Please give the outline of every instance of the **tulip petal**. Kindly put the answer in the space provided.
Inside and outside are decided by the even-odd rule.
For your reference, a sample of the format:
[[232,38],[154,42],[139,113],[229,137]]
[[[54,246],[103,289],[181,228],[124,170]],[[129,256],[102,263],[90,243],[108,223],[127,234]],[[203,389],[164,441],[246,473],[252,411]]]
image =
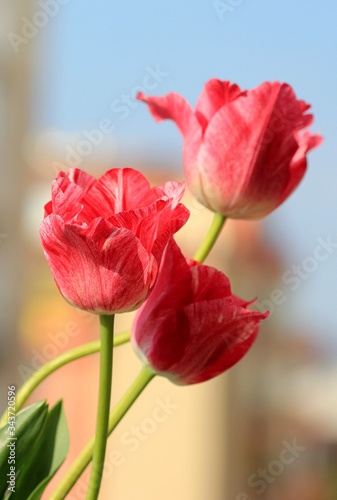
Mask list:
[[[192,281],[191,273],[188,265],[179,247],[176,243],[172,237],[168,243],[164,251],[156,283],[156,288],[165,291],[165,303],[162,304],[162,294],[151,294],[146,303],[148,311],[154,311],[158,303],[165,309],[165,307],[169,310],[182,305],[189,304],[193,300]],[[177,275],[179,278],[179,286],[173,286],[175,284]],[[148,333],[151,335],[151,328]],[[172,286],[167,286],[171,284]]]
[[71,183],[73,183],[79,186],[84,192],[88,192],[92,187],[92,186],[96,184],[97,180],[89,174],[77,168],[70,168],[67,174],[65,174],[62,172],[59,173],[60,177],[67,177]]
[[216,269],[187,261],[172,238],[166,248],[156,283],[150,296],[137,313],[132,328],[132,343],[139,357],[157,373],[166,377],[177,384],[190,384],[206,380],[219,374],[239,360],[249,348],[257,334],[259,323],[269,315],[245,309],[250,303],[232,294],[228,278]]
[[174,121],[178,127],[184,139],[201,140],[202,129],[188,102],[181,96],[175,93],[170,93],[164,96],[158,97],[149,97],[141,92],[137,94],[137,98],[147,104],[152,115],[157,122],[166,119],[170,119]]
[[169,240],[187,221],[190,215],[189,211],[183,204],[179,204],[172,214],[172,207],[169,205],[164,208],[159,215],[157,224],[158,230],[152,223],[152,229],[151,231],[146,220],[142,228],[142,233],[144,236],[149,229],[149,234],[156,234],[153,245],[152,250],[153,255],[158,259],[162,254]]
[[[312,115],[303,115],[303,109],[308,107],[301,101],[297,101],[291,88],[285,84],[267,82],[235,99],[216,114],[206,130],[204,141],[199,151],[198,160],[200,179],[195,181],[199,188],[199,197],[212,209],[234,218],[257,218],[269,212],[274,208],[287,184],[290,176],[289,165],[298,147],[293,134],[295,130],[311,123]],[[200,191],[200,186],[208,184],[214,187],[213,197]],[[193,178],[189,181],[193,184]]]
[[61,172],[52,184],[52,201],[45,206],[45,217],[41,225],[41,238],[44,251],[59,290],[68,301],[79,308],[98,314],[111,314],[135,309],[145,300],[154,285],[164,249],[174,232],[181,228],[189,216],[189,211],[179,202],[184,190],[184,183],[169,182],[160,187],[151,188],[147,180],[140,172],[129,168],[109,170],[98,181],[77,169],[71,169],[68,174]]
[[208,266],[200,265],[192,265],[190,270],[192,279],[192,285],[194,300],[196,303],[200,300],[212,300],[226,297],[231,295],[231,291],[229,279],[222,273],[216,269]]
[[99,314],[119,312],[135,309],[144,300],[149,292],[150,284],[153,280],[149,257],[139,241],[129,230],[122,228],[110,228],[105,219],[96,219],[92,227],[88,229],[86,235],[80,234],[78,230],[72,226],[66,225],[58,215],[51,215],[44,219],[41,225],[41,237],[46,257],[59,290],[68,301],[79,308]]
[[186,222],[190,214],[188,210],[184,205],[180,204],[173,209],[174,200],[169,199],[165,200],[162,199],[149,206],[126,212],[119,213],[113,216],[108,219],[111,224],[116,227],[125,227],[134,233],[141,242],[144,248],[160,262],[165,247],[172,235],[180,229]]
[[[52,190],[51,213],[60,215],[64,221],[73,221],[79,214],[83,207],[81,202],[84,195],[82,188],[72,183],[71,184],[67,178],[62,181],[62,189],[57,180],[53,181],[52,186]],[[44,212],[49,215],[47,211]]]
[[80,188],[80,192],[84,193],[90,190],[93,185],[98,181],[87,173],[79,169],[75,168],[70,168],[68,172],[60,171],[57,176],[54,182],[56,182],[60,189],[65,193],[71,183]]
[[208,125],[208,124],[215,114],[217,112],[224,106],[238,97],[242,92],[239,86],[232,84],[228,81],[223,81],[216,79],[210,79],[205,85],[200,95],[195,108],[195,113],[204,132]]
[[137,99],[146,103],[152,115],[157,122],[166,119],[170,119],[174,121],[178,127],[184,139],[184,162],[190,165],[194,172],[190,175],[199,176],[196,163],[197,155],[202,142],[203,128],[190,106],[184,98],[175,93],[170,93],[165,96],[159,97],[149,97],[142,93],[137,94]]
[[[53,213],[60,215],[65,221],[70,221],[78,217],[83,208],[82,201],[87,191],[97,182],[94,178],[78,169],[70,169],[68,173],[60,172],[52,184],[52,200],[45,205],[45,216],[49,215]],[[89,214],[88,212],[89,219],[96,215],[97,211],[94,211]]]
[[[149,323],[143,325],[151,331],[157,331],[155,336],[150,333],[147,342],[146,358],[159,374],[164,375],[177,384],[190,384],[207,380],[218,375],[236,363],[247,351],[257,335],[259,323],[269,315],[236,307],[229,297],[228,299],[207,301],[190,304],[180,309],[163,311],[158,308],[153,319],[152,330]],[[160,328],[156,327],[155,317],[160,323]],[[153,291],[149,299],[153,296]]]
[[251,348],[257,337],[258,331],[258,324],[250,335],[241,342],[234,344],[231,348],[224,350],[223,355],[213,364],[207,367],[203,372],[199,373],[195,376],[189,378],[187,383],[192,384],[203,382],[213,378],[217,376],[231,368],[243,358]]
[[177,206],[183,195],[185,190],[185,182],[168,181],[161,186],[155,187],[153,188],[153,192],[157,198],[172,199],[172,208],[175,208]]
[[[189,333],[189,326],[181,324],[182,316],[178,319],[174,311],[183,305],[190,303],[193,299],[191,287],[191,276],[188,265],[176,243],[171,239],[165,250],[155,287],[164,293],[151,293],[145,304],[138,311],[132,326],[132,332],[131,341],[138,355],[153,360],[158,370],[163,370],[172,365],[176,359],[183,355]],[[179,287],[174,286],[176,276],[179,276]]]
[[58,186],[59,190],[60,190],[66,195],[75,196],[73,201],[77,202],[82,199],[84,194],[90,190],[98,181],[90,175],[76,168],[71,168],[67,173],[60,171],[58,175],[53,184]]
[[85,208],[89,208],[96,211],[97,216],[108,217],[116,213],[147,205],[156,201],[155,197],[146,178],[139,172],[133,169],[127,168],[116,168],[108,171],[99,179],[86,195],[84,200],[85,204]]
[[[259,313],[240,308],[236,306],[233,300],[227,299],[207,301],[195,303],[184,308],[187,318],[186,322],[191,325],[188,349],[185,354],[185,359],[180,360],[180,366],[179,374],[181,379],[190,383],[190,376],[198,373],[198,379],[205,373],[203,372],[213,371],[213,367],[223,355],[224,353],[233,349],[237,344],[242,342],[256,330],[263,316]],[[183,373],[183,366],[185,366],[185,373]],[[223,371],[225,370],[220,370],[217,375]]]
[[[278,82],[266,82],[251,90],[241,91],[237,85],[216,79],[211,79],[206,83],[193,112],[184,98],[172,92],[162,97],[148,97],[141,93],[137,97],[147,103],[151,113],[156,120],[171,119],[176,123],[184,138],[183,158],[187,184],[194,195],[203,205],[224,216],[239,219],[258,219],[268,214],[284,201],[301,180],[306,168],[306,158],[296,137],[297,132],[311,125],[314,116],[307,112],[311,106],[303,100],[297,99],[290,85]],[[320,140],[312,139],[307,151],[319,144]]]
[[294,191],[302,179],[306,171],[307,165],[307,161],[306,156],[307,152],[314,148],[319,146],[323,140],[322,136],[318,134],[312,135],[309,131],[305,131],[303,134],[295,133],[295,137],[298,144],[298,148],[295,154],[290,163],[290,173],[291,173],[288,184],[284,190],[281,197],[280,197],[278,205],[288,198],[290,194]]

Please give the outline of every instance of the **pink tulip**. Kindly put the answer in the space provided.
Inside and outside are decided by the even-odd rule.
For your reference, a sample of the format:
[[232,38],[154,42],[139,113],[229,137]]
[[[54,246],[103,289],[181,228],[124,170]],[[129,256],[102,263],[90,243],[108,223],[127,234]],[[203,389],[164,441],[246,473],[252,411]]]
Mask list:
[[160,187],[151,188],[144,176],[135,170],[127,168],[110,170],[97,180],[79,169],[72,169],[67,173],[60,172],[52,184],[52,199],[45,207],[45,214],[40,231],[44,252],[59,290],[66,300],[76,307],[98,314],[111,314],[135,309],[146,299],[154,285],[164,249],[171,236],[183,226],[189,217],[189,212],[180,202],[184,189],[183,183],[169,182]]
[[231,367],[243,357],[252,345],[257,335],[260,322],[268,316],[268,312],[263,314],[246,308],[251,302],[245,301],[232,294],[228,278],[222,273],[215,269],[184,258],[173,239],[166,248],[156,283],[150,296],[137,312],[132,328],[131,340],[136,352],[145,364],[157,373],[167,377],[177,384],[192,384],[208,380],[220,374]]
[[311,135],[309,131],[298,132],[313,122],[313,116],[305,112],[311,107],[303,101],[297,99],[292,88],[287,84],[276,82],[266,82],[251,90],[241,91],[237,85],[211,78],[206,84],[193,111],[184,98],[177,94],[170,93],[162,97],[148,97],[141,93],[137,97],[147,103],[154,118],[158,121],[171,118],[179,128],[184,140],[184,166],[188,186],[197,199],[208,208],[225,216],[237,219],[259,219],[277,208],[295,189],[304,175],[307,166],[306,153],[321,143],[322,139],[320,135]]

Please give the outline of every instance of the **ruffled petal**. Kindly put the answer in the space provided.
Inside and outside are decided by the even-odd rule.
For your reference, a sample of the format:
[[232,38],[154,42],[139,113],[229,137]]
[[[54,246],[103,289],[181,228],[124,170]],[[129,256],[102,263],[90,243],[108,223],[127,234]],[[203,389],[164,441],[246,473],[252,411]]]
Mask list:
[[196,116],[204,132],[213,117],[221,108],[237,98],[242,92],[239,86],[235,84],[232,84],[228,81],[223,81],[216,79],[210,79],[205,85],[196,104],[195,112]]
[[170,93],[165,96],[159,97],[151,97],[145,96],[142,92],[137,95],[138,99],[146,103],[152,115],[157,122],[166,119],[170,119],[174,121],[178,127],[184,139],[184,163],[190,166],[190,175],[198,176],[197,158],[198,152],[202,142],[203,128],[190,106],[184,98],[175,93]]
[[186,223],[190,212],[179,202],[184,190],[184,183],[169,182],[158,188],[151,188],[148,182],[142,174],[132,169],[111,169],[97,181],[76,169],[70,170],[68,174],[60,173],[52,185],[52,201],[46,205],[45,217],[41,225],[41,238],[45,253],[58,288],[66,299],[74,305],[92,312],[109,314],[135,309],[146,299],[155,282],[164,249],[172,235]]
[[320,134],[312,135],[309,131],[305,131],[302,135],[298,132],[295,133],[295,138],[297,142],[298,148],[290,163],[289,170],[290,168],[290,175],[288,183],[281,196],[279,200],[277,206],[284,202],[296,188],[302,179],[306,171],[307,163],[306,154],[312,149],[319,146],[322,142],[323,138]]
[[116,214],[108,219],[111,224],[117,227],[126,227],[135,234],[149,254],[153,254],[159,264],[166,245],[172,236],[185,224],[189,217],[190,213],[184,205],[180,204],[174,207],[175,199],[161,199],[150,206]]
[[[70,222],[77,218],[83,207],[81,202],[84,195],[82,188],[73,183],[71,183],[67,177],[62,179],[62,188],[57,180],[52,182],[52,199],[50,208],[50,212],[61,216],[64,221]],[[46,210],[47,206],[45,208],[45,215],[47,215],[49,210]]]
[[202,133],[202,129],[196,117],[187,101],[181,96],[175,93],[170,93],[164,96],[158,97],[149,97],[140,92],[136,97],[147,104],[152,115],[157,122],[166,119],[170,119],[174,121],[178,127],[184,139],[201,139]]
[[156,201],[155,197],[147,180],[140,172],[130,168],[115,168],[106,172],[95,184],[86,195],[84,200],[85,208],[83,214],[88,207],[95,210],[98,216],[108,217],[116,213],[131,210],[134,208],[145,206]]
[[66,177],[70,180],[69,181],[79,186],[84,192],[88,192],[92,187],[92,186],[96,184],[97,180],[89,174],[77,168],[70,168],[67,174],[61,175],[64,173],[60,171],[59,176],[62,177]]
[[161,186],[155,187],[153,188],[153,192],[156,198],[172,199],[172,207],[175,208],[180,201],[185,191],[185,182],[168,181]]
[[[60,215],[64,221],[71,221],[78,218],[83,209],[82,201],[87,191],[93,187],[97,181],[94,178],[78,169],[70,169],[68,173],[63,172],[61,171],[52,183],[52,200],[45,205],[45,216],[49,215],[52,213]],[[86,221],[89,221],[98,214],[95,210],[91,210],[87,207],[86,212]]]

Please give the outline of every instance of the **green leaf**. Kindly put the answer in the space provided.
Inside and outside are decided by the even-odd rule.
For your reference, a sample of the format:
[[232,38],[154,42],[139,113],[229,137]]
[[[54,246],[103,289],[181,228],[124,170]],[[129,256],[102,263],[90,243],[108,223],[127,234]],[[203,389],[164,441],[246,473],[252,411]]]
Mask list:
[[[41,497],[47,485],[55,474],[66,458],[69,448],[69,434],[66,419],[62,405],[62,400],[54,406],[50,413],[55,409],[55,413],[57,413],[57,423],[54,419],[54,424],[56,423],[57,427],[55,430],[54,450],[51,449],[52,455],[52,460],[50,466],[48,475],[39,484],[28,498],[28,500],[39,500]],[[57,404],[60,406],[56,409]]]
[[[15,418],[15,435],[11,437],[8,431],[8,423],[0,429],[0,495],[2,499],[8,487],[9,473],[11,465],[15,466],[15,472],[19,471],[23,464],[27,459],[33,447],[38,442],[47,417],[48,408],[45,399],[28,407],[18,412]],[[15,448],[15,456],[11,457],[9,443],[14,443],[13,448]],[[12,461],[14,457],[15,463]]]
[[12,497],[16,500],[40,500],[44,490],[49,482],[61,465],[66,457],[69,447],[69,436],[67,424],[62,405],[62,401],[58,401],[55,405],[49,412],[41,435],[21,469],[16,482],[16,490]]

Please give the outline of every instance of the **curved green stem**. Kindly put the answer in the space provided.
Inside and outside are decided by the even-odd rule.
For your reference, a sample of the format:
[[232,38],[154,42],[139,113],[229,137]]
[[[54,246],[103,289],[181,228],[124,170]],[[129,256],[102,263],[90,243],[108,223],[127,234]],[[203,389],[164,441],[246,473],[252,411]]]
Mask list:
[[213,247],[227,218],[217,213],[214,213],[213,220],[209,229],[206,235],[199,248],[194,255],[193,259],[201,263],[203,263],[209,254]]
[[[77,359],[96,353],[100,351],[100,341],[94,341],[74,348],[60,355],[48,362],[40,368],[25,382],[17,393],[16,404],[16,411],[20,410],[27,399],[42,381],[59,368]],[[114,337],[114,347],[124,344],[130,340],[130,331],[128,330],[119,334]],[[0,428],[7,423],[7,412],[5,412],[2,417],[0,423]]]
[[[109,417],[108,434],[110,435],[115,428],[126,413],[155,375],[149,368],[143,367],[140,373],[112,411]],[[92,458],[94,443],[94,439],[91,439],[74,462],[50,497],[50,500],[58,500],[65,497],[73,487],[83,472],[89,464]]]
[[100,315],[101,333],[100,369],[98,403],[95,439],[93,454],[93,464],[91,472],[88,490],[86,500],[97,500],[100,490],[104,464],[108,434],[108,428],[110,404],[112,379],[113,357],[113,339],[114,315]]

